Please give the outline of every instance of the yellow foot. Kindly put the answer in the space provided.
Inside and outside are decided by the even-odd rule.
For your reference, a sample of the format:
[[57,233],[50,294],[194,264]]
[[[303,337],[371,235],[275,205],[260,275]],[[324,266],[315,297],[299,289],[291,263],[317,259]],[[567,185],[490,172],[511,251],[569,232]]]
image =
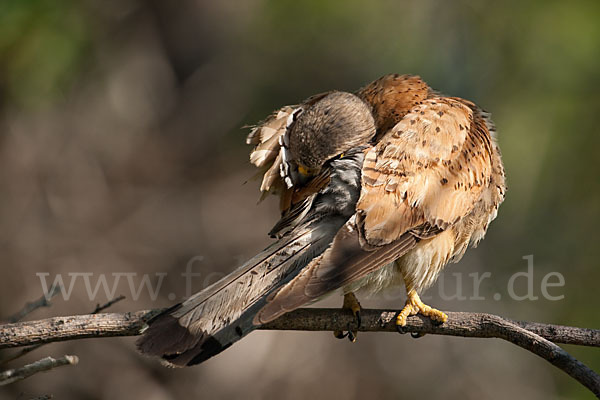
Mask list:
[[404,333],[402,329],[406,324],[407,316],[421,314],[430,318],[434,323],[441,324],[447,321],[448,318],[446,314],[423,303],[414,289],[408,292],[408,297],[405,306],[398,315],[396,319],[396,325],[400,333]]
[[355,342],[357,337],[358,331],[361,325],[361,317],[360,315],[361,307],[355,295],[351,292],[344,295],[344,300],[342,308],[345,309],[351,310],[356,320],[356,330],[350,330],[350,323],[348,326],[348,330],[345,334],[343,331],[334,331],[333,333],[336,338],[341,339],[347,337],[351,342]]

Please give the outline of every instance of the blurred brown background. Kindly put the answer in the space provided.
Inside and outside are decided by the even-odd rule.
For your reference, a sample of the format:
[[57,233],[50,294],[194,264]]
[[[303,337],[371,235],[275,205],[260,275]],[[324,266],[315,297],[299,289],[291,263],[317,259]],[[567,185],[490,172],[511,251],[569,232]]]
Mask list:
[[[597,289],[600,277],[597,227],[600,223],[599,134],[600,90],[600,1],[419,1],[270,1],[2,0],[0,10],[0,316],[8,316],[43,293],[39,273],[49,273],[49,283],[59,273],[69,285],[69,273],[89,273],[93,288],[101,275],[112,285],[116,274],[129,272],[137,288],[146,273],[150,284],[162,283],[156,299],[143,287],[137,300],[124,277],[114,291],[129,298],[111,308],[114,312],[166,306],[187,293],[183,274],[188,264],[200,275],[191,282],[195,291],[232,269],[269,243],[266,233],[278,217],[273,199],[257,205],[257,182],[243,183],[255,173],[248,161],[242,126],[256,122],[281,105],[295,103],[315,93],[333,88],[352,91],[385,73],[419,73],[434,89],[471,99],[494,114],[509,181],[509,194],[485,241],[459,264],[447,268],[440,283],[429,291],[431,304],[447,310],[495,312],[511,318],[599,328]],[[391,334],[361,334],[356,344],[335,340],[330,333],[256,332],[221,355],[195,368],[169,370],[135,352],[132,338],[89,340],[49,345],[9,365],[15,367],[48,355],[78,354],[81,362],[0,389],[0,399],[25,399],[49,393],[60,399],[298,398],[334,398],[562,399],[589,398],[588,392],[547,362],[502,341],[427,336],[418,340]],[[92,300],[80,276],[69,299],[55,298],[52,308],[39,310],[28,318],[87,313],[110,298],[101,288]],[[507,282],[514,273],[526,271],[524,256],[534,254],[534,294],[540,299],[520,301],[508,297]],[[565,295],[561,301],[547,300],[539,290],[544,275],[555,270],[564,276],[565,287],[550,288],[551,295]],[[483,300],[450,300],[442,298],[460,289],[466,297],[473,297],[472,272],[493,274],[478,289]],[[366,307],[400,307],[404,300],[402,292],[362,301]],[[596,370],[600,370],[600,353],[595,349],[568,347],[569,351]],[[342,300],[335,296],[320,304],[337,307]],[[516,293],[527,291],[525,279],[517,279]]]

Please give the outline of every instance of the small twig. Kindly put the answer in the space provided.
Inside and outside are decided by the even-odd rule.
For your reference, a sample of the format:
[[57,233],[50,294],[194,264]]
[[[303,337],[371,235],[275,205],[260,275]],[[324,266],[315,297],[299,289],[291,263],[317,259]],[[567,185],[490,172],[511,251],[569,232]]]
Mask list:
[[43,343],[39,344],[38,344],[23,348],[13,354],[0,359],[0,365],[3,365],[10,362],[15,360],[41,347],[45,344]]
[[109,301],[103,305],[97,304],[96,309],[90,313],[92,314],[97,314],[105,310],[116,303],[125,299],[126,297],[123,295],[121,295],[116,298]]
[[53,285],[49,292],[41,297],[37,300],[32,302],[28,302],[20,311],[7,318],[7,322],[13,323],[17,322],[21,320],[26,316],[39,308],[52,306],[49,300],[61,292],[61,285]]
[[37,373],[47,371],[65,365],[74,365],[78,363],[78,356],[66,355],[58,359],[55,359],[51,357],[47,357],[31,364],[26,365],[20,368],[8,370],[0,373],[0,386],[6,385],[29,377]]

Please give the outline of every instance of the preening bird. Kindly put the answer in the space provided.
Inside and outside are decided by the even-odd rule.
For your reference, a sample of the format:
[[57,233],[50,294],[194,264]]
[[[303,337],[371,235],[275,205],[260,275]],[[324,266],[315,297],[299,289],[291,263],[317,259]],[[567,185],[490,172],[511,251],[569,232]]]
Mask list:
[[352,309],[360,324],[360,308],[354,291],[378,292],[390,286],[405,284],[408,299],[395,321],[400,331],[408,316],[419,313],[443,324],[448,316],[422,302],[418,294],[434,283],[444,266],[461,258],[470,244],[474,246],[483,238],[505,195],[505,177],[493,125],[488,114],[470,101],[439,94],[418,77],[398,74],[381,77],[354,94],[334,91],[313,96],[298,106],[284,106],[251,130],[247,140],[252,145],[251,162],[264,172],[260,191],[280,196],[281,217],[270,233],[277,240],[234,272],[155,318],[137,344],[142,353],[159,356],[170,365],[181,366],[197,364],[217,354],[261,325],[337,290],[344,294],[344,307]]

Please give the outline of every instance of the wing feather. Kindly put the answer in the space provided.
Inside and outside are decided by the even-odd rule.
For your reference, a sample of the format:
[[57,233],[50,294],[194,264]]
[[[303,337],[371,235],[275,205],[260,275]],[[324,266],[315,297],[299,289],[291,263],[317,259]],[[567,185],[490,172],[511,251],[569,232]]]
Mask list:
[[469,133],[473,122],[473,111],[460,102],[450,98],[431,98],[414,107],[404,118],[382,137],[381,141],[367,153],[364,164],[361,197],[357,206],[359,221],[367,242],[372,245],[383,245],[391,243],[416,226],[426,224],[443,230],[468,214],[480,197],[491,171],[489,148],[484,138]]
[[393,243],[371,250],[364,247],[361,243],[358,230],[353,220],[350,220],[336,235],[330,247],[320,256],[314,259],[293,279],[279,290],[268,297],[267,303],[254,317],[254,324],[263,324],[273,320],[285,313],[291,311],[324,295],[359,279],[382,266],[394,261],[416,245],[417,241],[413,234],[407,233]]
[[391,74],[382,77],[372,82],[358,91],[357,95],[371,105],[377,128],[377,138],[379,138],[400,121],[412,108],[431,96],[432,91],[426,83],[418,76]]

